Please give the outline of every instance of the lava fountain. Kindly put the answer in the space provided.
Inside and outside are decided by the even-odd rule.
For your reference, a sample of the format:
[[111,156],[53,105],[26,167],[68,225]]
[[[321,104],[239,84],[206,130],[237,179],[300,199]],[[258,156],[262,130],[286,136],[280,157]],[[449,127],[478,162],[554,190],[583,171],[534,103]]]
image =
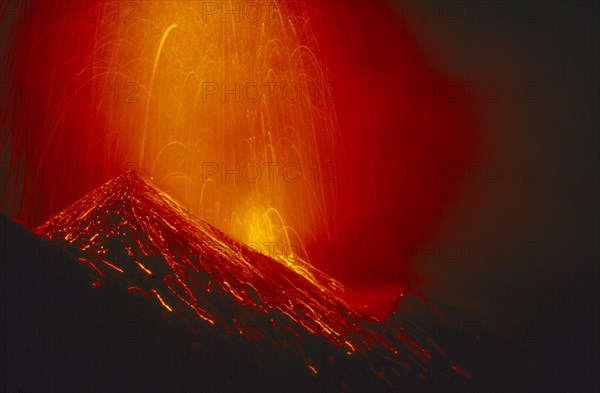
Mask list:
[[3,49],[2,140],[2,210],[34,226],[97,186],[133,167],[150,173],[158,184],[185,204],[194,213],[240,241],[289,264],[300,257],[353,287],[366,288],[388,284],[400,288],[408,282],[407,260],[434,228],[455,189],[455,184],[424,174],[447,163],[466,160],[470,155],[472,125],[462,96],[447,100],[438,92],[453,84],[428,66],[409,34],[385,2],[205,1],[166,1],[116,2],[103,0],[87,2],[9,2],[1,8],[7,50]]
[[[112,171],[112,164],[135,163],[180,198],[195,212],[244,242],[260,247],[273,243],[279,254],[304,253],[302,240],[307,234],[330,229],[326,219],[331,197],[324,191],[319,177],[326,160],[332,161],[338,129],[326,75],[315,51],[314,36],[310,37],[304,16],[300,12],[271,1],[251,2],[148,2],[121,4],[101,1],[91,4],[67,3],[69,8],[63,10],[58,3],[34,4],[22,14],[29,17],[20,26],[18,40],[26,41],[33,57],[15,59],[15,70],[24,84],[67,89],[52,92],[52,97],[30,97],[44,113],[41,138],[26,164],[37,174],[25,180],[34,187],[44,180],[37,173],[55,159],[88,163],[84,171],[99,170],[102,178]],[[32,120],[22,118],[14,123],[14,153],[27,148],[19,130],[36,127]],[[34,203],[29,193],[18,209],[29,211]],[[42,57],[46,57],[44,66],[29,63]],[[10,165],[19,165],[16,157]]]

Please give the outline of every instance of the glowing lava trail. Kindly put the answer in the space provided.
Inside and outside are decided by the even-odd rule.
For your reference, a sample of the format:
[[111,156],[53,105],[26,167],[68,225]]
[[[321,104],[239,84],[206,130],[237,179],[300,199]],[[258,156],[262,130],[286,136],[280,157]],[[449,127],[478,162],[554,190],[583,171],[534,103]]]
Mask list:
[[[24,67],[23,82],[57,89],[45,104],[61,109],[56,114],[46,113],[44,142],[40,143],[30,164],[38,172],[54,158],[68,159],[64,151],[75,147],[96,158],[102,177],[111,172],[110,163],[117,162],[121,168],[128,162],[146,170],[197,214],[245,243],[252,243],[264,250],[265,243],[278,242],[278,253],[302,251],[302,239],[307,234],[329,226],[325,221],[326,200],[318,172],[326,168],[322,157],[330,159],[338,130],[326,77],[311,42],[314,38],[301,39],[307,32],[299,10],[283,8],[274,1],[251,2],[227,1],[221,2],[159,1],[120,3],[99,1],[91,6],[68,3],[67,15],[42,28],[32,22],[29,45],[33,51],[47,45],[44,28],[62,36],[65,46],[45,60],[53,65],[48,72]],[[48,22],[43,13],[55,14],[56,2],[45,6],[36,2],[28,12],[35,13],[42,25]],[[94,18],[74,26],[70,18]],[[86,117],[95,121],[92,126],[79,127]],[[75,47],[64,59],[60,54],[70,46]],[[30,210],[31,206],[25,201],[19,208]],[[42,176],[26,179],[36,184]]]
[[[431,375],[469,376],[413,323],[383,321],[365,297],[350,305],[349,287],[371,290],[375,304],[379,288],[400,297],[410,281],[408,258],[433,231],[457,185],[428,175],[449,162],[465,162],[470,158],[472,125],[462,96],[449,100],[437,93],[453,84],[430,67],[387,1],[160,1],[120,2],[100,0],[85,2],[8,1],[0,4],[2,40],[0,116],[1,210],[69,249],[90,275],[90,291],[100,291],[109,282],[128,289],[128,295],[147,298],[167,321],[180,321],[192,334],[217,333],[294,348],[311,377],[325,374],[324,367],[366,367],[392,387],[398,386],[389,380],[409,374],[420,383]],[[321,359],[315,353],[323,349],[337,359]]]
[[352,287],[367,289],[391,285],[397,294],[408,281],[407,259],[433,231],[454,191],[455,184],[428,175],[447,162],[463,162],[469,159],[471,124],[461,96],[449,101],[437,93],[452,84],[429,67],[408,33],[385,1],[156,1],[122,2],[102,1],[1,2],[3,38],[1,117],[2,127],[1,152],[2,212],[35,226],[96,187],[134,167],[151,174],[161,186],[194,213],[245,244],[290,263],[300,257]]
[[[346,344],[351,351],[354,347],[346,337],[351,330],[361,330],[351,324],[358,315],[337,299],[334,294],[344,290],[342,285],[306,264],[299,270],[288,267],[248,248],[190,213],[166,194],[152,186],[136,172],[131,171],[91,193],[35,230],[41,235],[53,239],[63,239],[85,253],[79,257],[99,275],[93,281],[105,279],[102,271],[121,274],[131,280],[134,289],[153,293],[159,303],[168,311],[191,309],[197,316],[212,325],[219,321],[226,330],[231,330],[232,321],[225,322],[221,319],[222,309],[219,313],[203,308],[206,293],[225,292],[244,305],[266,313],[265,307],[277,309],[314,334],[321,334],[339,345]],[[156,282],[161,288],[151,287]]]
[[386,361],[375,371],[383,376],[396,364],[409,364],[412,370],[401,374],[425,379],[429,372],[428,364],[432,358],[446,362],[446,372],[463,373],[461,369],[447,361],[444,353],[439,351],[407,323],[392,326],[357,312],[346,305],[339,297],[346,290],[343,285],[302,261],[287,265],[252,250],[196,217],[137,172],[131,171],[98,188],[36,229],[37,233],[67,247],[80,262],[89,269],[91,287],[98,287],[109,281],[128,287],[132,293],[141,293],[168,317],[173,315],[185,322],[192,332],[215,331],[229,335],[236,332],[249,341],[266,340],[285,346],[293,343],[313,374],[319,372],[307,353],[306,337],[322,336],[347,356],[352,357],[358,351],[369,356],[383,356]]

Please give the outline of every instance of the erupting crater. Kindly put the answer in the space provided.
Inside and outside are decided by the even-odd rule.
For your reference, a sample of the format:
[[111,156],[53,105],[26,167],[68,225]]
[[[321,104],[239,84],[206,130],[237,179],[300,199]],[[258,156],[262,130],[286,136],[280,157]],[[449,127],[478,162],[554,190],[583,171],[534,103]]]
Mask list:
[[201,336],[206,333],[227,335],[238,334],[250,342],[264,340],[286,347],[295,346],[309,369],[316,375],[320,364],[310,352],[308,342],[319,337],[320,347],[331,348],[328,364],[334,363],[334,357],[351,358],[359,352],[366,356],[388,359],[373,372],[385,379],[388,372],[401,376],[404,371],[424,380],[433,359],[453,375],[465,373],[445,358],[446,354],[411,323],[381,321],[351,308],[340,297],[347,289],[339,282],[301,260],[291,257],[278,260],[262,254],[231,238],[205,221],[197,218],[140,172],[129,171],[93,191],[35,229],[38,234],[57,242],[72,252],[75,259],[88,268],[91,286],[98,287],[109,281],[125,287],[133,294],[144,295],[165,318],[184,324],[191,334]]

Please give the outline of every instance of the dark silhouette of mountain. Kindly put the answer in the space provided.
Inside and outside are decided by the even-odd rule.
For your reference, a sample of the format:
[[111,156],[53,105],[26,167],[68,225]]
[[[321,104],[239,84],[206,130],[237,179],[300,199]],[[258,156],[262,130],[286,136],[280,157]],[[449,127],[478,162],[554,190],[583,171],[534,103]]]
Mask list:
[[337,296],[346,289],[339,283],[301,261],[288,260],[286,264],[256,252],[195,217],[139,173],[131,171],[103,185],[34,230],[39,236],[2,216],[2,230],[7,259],[3,264],[4,293],[9,294],[7,313],[11,318],[2,337],[10,337],[6,357],[16,361],[5,372],[9,390],[37,391],[58,390],[130,391],[281,390],[356,391],[437,390],[460,386],[471,376],[447,358],[443,350],[398,311],[389,321],[380,321],[351,309]]
[[[166,194],[158,189],[136,171],[130,171],[89,194],[36,229],[37,233],[44,237],[64,240],[83,253],[78,253],[79,260],[88,265],[97,275],[94,285],[100,285],[109,277],[129,281],[131,290],[154,298],[163,312],[172,313],[187,319],[193,318],[203,320],[202,325],[230,332],[238,330],[244,332],[237,317],[241,309],[250,318],[266,315],[296,330],[298,325],[314,334],[319,334],[337,345],[345,345],[349,353],[360,345],[366,346],[375,341],[373,334],[355,322],[359,320],[369,321],[369,317],[359,314],[344,304],[334,293],[345,290],[342,285],[300,261],[289,261],[287,266],[253,250],[232,239],[204,221],[197,219]],[[253,331],[245,333],[251,337],[266,333]],[[231,315],[226,315],[232,311],[231,303],[237,310]]]

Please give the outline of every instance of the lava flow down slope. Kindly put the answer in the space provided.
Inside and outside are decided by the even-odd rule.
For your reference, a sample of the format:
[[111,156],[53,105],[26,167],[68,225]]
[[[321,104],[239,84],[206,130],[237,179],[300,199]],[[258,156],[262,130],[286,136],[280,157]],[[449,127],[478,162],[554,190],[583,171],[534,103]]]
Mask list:
[[[391,390],[459,381],[468,375],[445,357],[445,352],[409,322],[396,318],[394,324],[354,311],[340,297],[348,288],[303,261],[290,256],[274,258],[259,253],[231,238],[206,222],[194,216],[154,184],[147,176],[136,171],[129,171],[93,191],[37,228],[34,232],[67,250],[77,264],[89,274],[89,291],[101,290],[105,286],[117,286],[153,305],[154,309],[178,334],[178,339],[189,338],[189,347],[200,349],[215,341],[235,344],[234,352],[252,348],[251,353],[263,367],[277,359],[268,374],[299,375],[299,379],[313,381],[311,387],[336,389],[347,386],[351,390],[367,387]],[[252,389],[252,385],[234,385],[234,389]],[[184,362],[194,364],[193,358],[202,356],[201,351]],[[266,385],[258,388],[272,388],[277,385]],[[191,389],[204,389],[208,386],[196,386]]]

